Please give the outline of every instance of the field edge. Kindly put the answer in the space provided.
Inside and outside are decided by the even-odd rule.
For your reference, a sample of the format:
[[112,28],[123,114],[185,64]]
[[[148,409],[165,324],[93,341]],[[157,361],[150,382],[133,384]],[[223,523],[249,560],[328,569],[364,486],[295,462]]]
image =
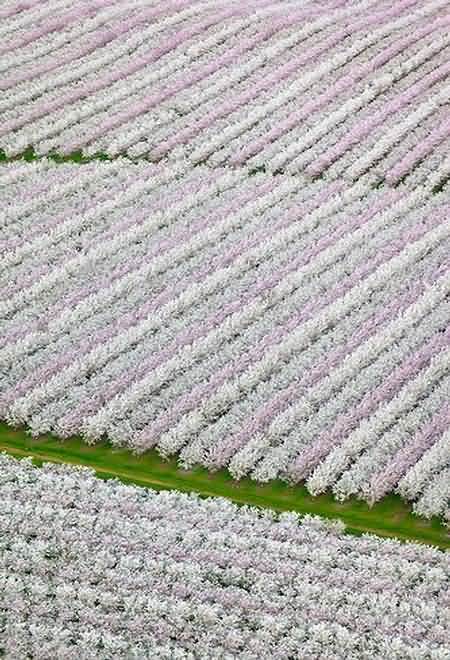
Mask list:
[[202,497],[223,497],[239,505],[246,505],[272,509],[279,512],[288,511],[331,518],[338,518],[345,523],[347,532],[358,535],[369,533],[383,537],[432,545],[444,550],[450,549],[450,537],[447,529],[438,518],[428,520],[414,516],[410,506],[397,495],[389,495],[372,507],[361,500],[354,498],[340,503],[329,493],[315,497],[311,496],[303,485],[290,486],[282,481],[260,484],[249,479],[235,481],[226,470],[212,473],[201,467],[186,471],[178,467],[175,457],[165,461],[154,449],[139,456],[128,450],[101,443],[91,446],[78,437],[63,441],[51,435],[32,438],[25,429],[15,429],[0,421],[0,451],[19,458],[30,457],[36,465],[46,462],[80,465],[94,469],[98,477],[105,479],[116,478],[123,482],[159,490],[175,489],[184,492],[193,492]]

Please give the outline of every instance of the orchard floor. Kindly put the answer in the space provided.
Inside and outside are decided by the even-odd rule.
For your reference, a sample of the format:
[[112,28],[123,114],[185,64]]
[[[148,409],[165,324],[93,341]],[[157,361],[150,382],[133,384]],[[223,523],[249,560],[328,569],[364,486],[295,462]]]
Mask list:
[[270,508],[279,511],[295,511],[301,514],[313,514],[331,518],[339,518],[346,524],[348,532],[358,534],[368,532],[383,536],[424,543],[436,546],[442,549],[450,549],[450,539],[448,531],[438,519],[428,520],[414,516],[409,505],[396,495],[390,495],[371,507],[366,503],[355,498],[340,503],[329,493],[314,497],[301,485],[291,486],[281,481],[260,484],[249,479],[234,480],[226,470],[211,473],[200,467],[193,470],[183,470],[178,467],[176,459],[165,460],[154,450],[138,456],[125,449],[116,448],[104,443],[89,446],[80,438],[75,437],[64,441],[50,435],[33,438],[22,429],[14,429],[0,422],[0,450],[17,457],[31,456],[36,465],[45,462],[65,463],[90,467],[102,478],[117,478],[124,482],[152,488],[157,490],[174,489],[185,492],[194,492],[204,497],[222,496],[238,504]]
[[[124,482],[159,490],[174,489],[185,492],[194,492],[204,497],[222,496],[238,504],[270,508],[277,511],[293,511],[340,519],[346,524],[347,532],[355,534],[372,533],[385,537],[391,537],[433,545],[443,549],[450,549],[450,536],[448,530],[437,517],[429,520],[414,515],[409,504],[396,495],[390,495],[372,506],[361,500],[354,498],[339,503],[330,493],[312,497],[303,485],[291,486],[279,480],[262,485],[250,479],[234,480],[226,469],[212,473],[201,467],[191,470],[183,470],[178,467],[176,459],[164,460],[155,449],[138,456],[126,449],[119,449],[102,442],[92,447],[77,437],[62,441],[50,435],[33,438],[23,429],[14,429],[0,421],[0,450],[17,457],[30,456],[36,464],[51,462],[83,465],[94,469],[100,478],[117,478]],[[55,154],[46,157],[56,162],[71,162],[80,164],[94,160],[112,160],[105,154],[101,153],[88,157],[79,152],[63,156]],[[42,158],[30,148],[18,156],[9,157],[0,149],[0,162],[5,164],[16,160],[34,161]]]

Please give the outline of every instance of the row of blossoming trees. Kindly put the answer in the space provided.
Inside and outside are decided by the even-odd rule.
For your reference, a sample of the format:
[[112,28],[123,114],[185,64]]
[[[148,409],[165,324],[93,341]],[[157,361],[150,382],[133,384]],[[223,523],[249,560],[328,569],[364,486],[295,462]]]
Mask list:
[[[450,288],[449,159],[450,43],[448,0],[346,1],[202,0],[88,0],[4,0],[0,8],[0,149],[13,157],[32,145],[37,153],[124,154],[139,159],[82,166],[13,163],[0,170],[0,419],[27,426],[34,434],[81,435],[90,443],[103,438],[141,453],[155,446],[164,457],[175,453],[184,467],[227,468],[235,478],[305,480],[312,494],[331,488],[340,500],[355,494],[372,502],[397,489],[420,514],[450,516]],[[51,466],[40,468],[2,456],[0,460],[0,657],[80,660],[117,658],[335,660],[449,660],[449,556],[432,549],[346,534],[339,523],[237,507],[223,500],[205,501],[174,492],[162,494],[99,480],[86,470]]]
[[448,191],[433,193],[430,186],[373,189],[366,181],[353,184],[307,181],[301,177],[248,176],[241,170],[117,161],[110,163],[53,165],[49,162],[4,165],[0,178],[0,189],[5,200],[0,259],[0,415],[15,424],[25,424],[36,434],[51,431],[62,437],[81,434],[90,442],[102,438],[140,452],[155,447],[165,456],[177,453],[183,466],[201,464],[213,470],[226,466],[236,478],[303,480],[314,495],[331,487],[340,500],[355,494],[372,502],[395,490],[416,503],[416,511],[426,515],[446,515],[450,493],[450,304]]
[[196,0],[156,3],[145,0],[99,0],[74,8],[69,0],[31,0],[26,3],[4,0],[0,28],[0,146],[11,156],[32,145],[42,154],[71,151],[125,153],[135,157],[187,159],[192,163],[225,164],[319,176],[354,181],[368,171],[371,179],[394,185],[406,178],[413,187],[432,171],[437,185],[450,173],[449,73],[450,19],[447,0],[406,0],[377,3],[372,0],[305,2],[262,0],[230,0],[224,5]]
[[47,659],[152,658],[244,658],[250,660],[293,658],[312,659],[387,658],[391,660],[446,660],[450,653],[450,555],[434,549],[369,536],[355,537],[345,534],[341,523],[242,507],[218,498],[205,500],[172,491],[162,493],[98,479],[90,470],[49,464],[37,469],[28,461],[0,455],[0,645],[7,658],[18,660],[28,657]]

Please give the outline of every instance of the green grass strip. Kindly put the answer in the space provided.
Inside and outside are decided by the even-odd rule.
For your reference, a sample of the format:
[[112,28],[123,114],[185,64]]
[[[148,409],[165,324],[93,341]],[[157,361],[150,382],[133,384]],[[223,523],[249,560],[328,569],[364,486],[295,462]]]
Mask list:
[[[135,163],[142,161],[150,161],[144,156],[134,158],[125,153],[114,156],[109,155],[103,152],[99,152],[89,156],[83,154],[80,150],[64,155],[53,152],[42,155],[37,155],[33,147],[28,147],[25,151],[15,156],[7,156],[4,150],[0,150],[0,164],[18,161],[23,161],[32,162],[38,160],[47,159],[57,163],[69,163],[82,164],[94,161],[113,161],[119,158],[125,159]],[[431,192],[435,194],[442,191],[444,187],[450,183],[450,177],[446,177],[435,185]],[[251,176],[259,172],[266,172],[265,165],[249,170],[248,175]],[[294,174],[285,172],[281,169],[270,173],[274,176],[281,174],[289,174],[289,176],[295,176]],[[371,186],[374,188],[379,188],[385,185],[385,181],[381,180]],[[317,176],[313,177],[314,180],[326,178],[323,173]],[[206,161],[199,161],[192,165],[195,167],[206,163]]]
[[78,437],[63,441],[50,435],[33,438],[21,429],[14,429],[0,422],[0,450],[17,457],[31,456],[37,465],[45,461],[87,466],[94,469],[100,478],[117,478],[124,482],[152,488],[157,490],[174,489],[185,492],[194,492],[204,497],[213,496],[222,496],[236,503],[269,508],[279,511],[295,511],[301,514],[309,513],[329,518],[339,518],[346,524],[348,532],[359,535],[368,532],[383,536],[424,543],[444,549],[450,549],[450,539],[448,531],[438,519],[427,520],[413,515],[408,505],[398,495],[390,495],[372,507],[354,498],[342,503],[335,500],[330,492],[313,498],[302,485],[291,486],[281,481],[273,481],[267,484],[260,484],[249,479],[233,480],[227,470],[212,473],[201,467],[190,470],[179,469],[176,459],[165,460],[154,450],[138,456],[126,449],[116,448],[104,442],[91,446]]
[[[49,434],[33,440],[24,430],[15,430],[0,422],[0,450],[15,456],[31,456],[37,465],[45,461],[83,465],[93,468],[100,478],[118,478],[124,482],[158,489],[175,489],[185,492],[195,492],[202,496],[223,496],[236,503],[271,508],[277,511],[295,511],[302,514],[308,513],[330,518],[339,518],[345,522],[348,532],[355,534],[370,532],[381,536],[426,543],[445,549],[450,549],[450,538],[448,532],[439,519],[428,520],[414,516],[408,504],[397,495],[390,495],[370,508],[365,502],[353,498],[343,503],[336,501],[330,493],[312,497],[303,485],[290,486],[281,481],[273,481],[263,485],[249,479],[235,481],[226,470],[212,473],[202,468],[186,471],[179,468],[175,459],[164,461],[155,450],[138,457],[125,449],[118,449],[106,444],[87,445],[78,437],[62,442]],[[23,153],[10,158],[0,149],[0,164],[22,160],[30,162],[44,158],[60,163],[70,162],[80,164],[95,161],[107,161],[117,159],[101,152],[87,157],[80,150],[67,155],[54,153],[43,156],[37,155],[33,148],[29,147]]]
[[111,161],[121,157],[133,160],[125,154],[115,157],[110,156],[104,153],[97,153],[90,156],[83,155],[82,151],[75,151],[66,155],[55,153],[51,153],[44,155],[37,155],[33,147],[28,147],[25,151],[15,156],[7,156],[4,150],[0,150],[0,163],[9,163],[19,161],[25,161],[30,162],[47,159],[57,163],[64,163],[69,162],[81,164],[93,161]]

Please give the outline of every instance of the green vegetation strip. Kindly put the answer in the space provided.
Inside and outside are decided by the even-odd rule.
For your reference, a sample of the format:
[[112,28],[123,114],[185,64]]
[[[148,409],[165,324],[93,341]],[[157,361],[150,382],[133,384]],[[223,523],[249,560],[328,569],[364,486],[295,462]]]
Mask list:
[[21,429],[14,429],[0,422],[0,450],[18,457],[31,456],[37,465],[47,461],[87,466],[94,469],[100,478],[117,478],[124,482],[152,488],[157,490],[174,489],[185,492],[194,492],[204,497],[213,496],[222,496],[236,503],[269,508],[279,511],[295,511],[301,514],[309,513],[331,518],[340,518],[346,525],[349,533],[360,534],[368,532],[383,536],[425,543],[444,549],[450,549],[450,539],[448,531],[438,519],[427,520],[413,515],[408,504],[395,495],[388,496],[371,508],[363,501],[353,499],[342,503],[337,501],[328,493],[313,498],[302,485],[291,486],[279,480],[262,485],[249,479],[234,481],[226,470],[211,473],[202,468],[183,470],[178,467],[175,459],[165,460],[154,450],[138,456],[125,449],[115,448],[103,442],[93,446],[85,444],[80,437],[62,441],[50,435],[33,438]]
[[[0,150],[0,164],[22,160],[30,162],[46,158],[56,163],[64,163],[69,162],[81,164],[93,161],[112,161],[118,158],[125,158],[131,162],[148,161],[149,159],[144,156],[134,158],[125,153],[121,153],[117,155],[113,156],[100,152],[88,156],[83,154],[82,151],[75,151],[69,154],[64,155],[53,152],[45,155],[40,155],[36,153],[33,147],[28,147],[25,151],[15,156],[7,156],[4,150]],[[439,193],[450,181],[450,176],[443,179],[435,186],[431,190],[432,193]],[[256,173],[267,171],[264,165],[248,171],[249,177]],[[273,175],[284,174],[294,175],[281,169],[270,173]],[[385,185],[385,181],[381,180],[373,184],[373,188],[379,188]],[[198,161],[193,167],[203,164],[207,164],[206,161]],[[313,179],[323,179],[325,175],[321,174]],[[395,187],[402,181],[399,181]]]
[[[93,446],[86,445],[80,438],[73,438],[64,442],[49,435],[34,439],[23,430],[15,430],[0,422],[0,450],[15,456],[31,456],[37,465],[45,461],[83,465],[93,468],[100,478],[118,478],[122,481],[156,489],[175,489],[186,492],[195,492],[202,496],[220,496],[228,498],[236,503],[271,508],[277,511],[295,511],[302,514],[309,513],[331,518],[339,518],[345,522],[348,532],[358,534],[368,532],[384,536],[430,544],[445,549],[450,549],[450,539],[448,531],[438,519],[426,520],[413,515],[409,505],[393,494],[371,507],[362,501],[355,499],[340,503],[329,493],[313,498],[302,485],[290,486],[278,480],[262,485],[249,479],[234,481],[226,470],[211,473],[202,468],[186,471],[179,468],[175,459],[164,461],[155,450],[138,457],[125,449],[116,449],[104,443]],[[57,163],[71,162],[81,164],[95,160],[106,161],[115,159],[103,153],[87,156],[78,151],[67,155],[51,154],[46,157]],[[21,160],[32,162],[43,158],[31,147],[18,155],[10,158],[0,149],[0,164]]]
[[37,160],[48,159],[57,163],[62,163],[69,162],[81,164],[93,161],[110,161],[122,157],[133,160],[125,154],[113,157],[103,153],[97,153],[90,156],[83,155],[82,151],[75,151],[69,154],[64,155],[56,153],[52,153],[45,155],[36,154],[33,147],[28,147],[25,151],[15,156],[7,156],[4,150],[0,150],[0,163],[9,163],[23,160],[28,162],[32,162]]

